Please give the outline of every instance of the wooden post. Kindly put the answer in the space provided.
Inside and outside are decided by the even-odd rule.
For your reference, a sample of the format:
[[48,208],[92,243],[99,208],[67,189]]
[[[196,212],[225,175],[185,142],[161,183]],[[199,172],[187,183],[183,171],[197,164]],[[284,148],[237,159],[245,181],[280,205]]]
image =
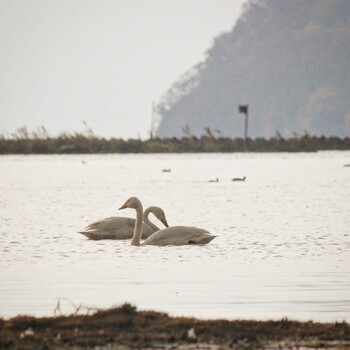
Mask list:
[[154,126],[155,110],[155,104],[153,100],[152,102],[152,107],[151,122],[150,139],[153,140],[154,132]]
[[239,105],[239,113],[243,113],[245,114],[245,118],[244,135],[244,146],[245,150],[247,149],[247,145],[248,131],[248,105]]

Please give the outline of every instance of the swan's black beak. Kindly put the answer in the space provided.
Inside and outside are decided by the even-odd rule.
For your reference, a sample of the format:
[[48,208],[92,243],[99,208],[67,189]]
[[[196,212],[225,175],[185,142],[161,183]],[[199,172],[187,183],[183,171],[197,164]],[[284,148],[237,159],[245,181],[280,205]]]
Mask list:
[[117,210],[121,210],[127,208],[127,203],[125,203]]
[[164,216],[161,220],[161,221],[166,227],[170,227],[169,226],[165,217]]

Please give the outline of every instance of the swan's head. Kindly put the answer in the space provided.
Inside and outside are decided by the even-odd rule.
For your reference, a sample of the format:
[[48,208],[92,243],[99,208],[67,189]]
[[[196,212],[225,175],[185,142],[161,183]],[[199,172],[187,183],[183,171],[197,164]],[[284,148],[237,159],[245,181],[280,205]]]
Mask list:
[[137,209],[136,208],[142,207],[142,205],[140,201],[137,197],[130,197],[119,209],[119,210],[127,208]]
[[149,211],[160,221],[165,225],[163,226],[169,227],[164,211],[160,208],[155,206],[153,206],[149,208]]

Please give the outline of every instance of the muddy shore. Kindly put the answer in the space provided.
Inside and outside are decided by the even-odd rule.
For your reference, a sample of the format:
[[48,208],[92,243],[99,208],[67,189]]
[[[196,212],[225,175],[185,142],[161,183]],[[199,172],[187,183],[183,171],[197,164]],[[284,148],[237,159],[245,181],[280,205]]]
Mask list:
[[301,347],[314,348],[341,349],[350,349],[350,325],[344,322],[334,323],[300,322],[283,319],[278,321],[222,320],[198,320],[193,318],[177,317],[171,317],[167,314],[153,311],[137,311],[135,307],[127,304],[118,307],[96,312],[91,315],[82,315],[60,316],[38,318],[29,316],[19,316],[9,319],[0,319],[0,349],[101,349],[114,349],[119,350],[140,349],[284,349]]

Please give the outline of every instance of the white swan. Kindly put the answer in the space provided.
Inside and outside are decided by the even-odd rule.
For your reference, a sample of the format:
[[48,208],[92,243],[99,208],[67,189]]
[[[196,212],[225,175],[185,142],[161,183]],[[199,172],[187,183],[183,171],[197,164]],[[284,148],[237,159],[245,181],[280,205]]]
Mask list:
[[[123,217],[110,217],[92,223],[85,227],[84,231],[80,231],[78,232],[84,235],[91,240],[112,239],[132,239],[135,225],[135,219],[131,218]],[[149,220],[148,216],[151,213],[167,227],[168,225],[165,215],[164,211],[159,207],[151,206],[145,210],[144,215],[143,233],[142,237],[146,238],[153,234],[154,232],[160,230],[157,226]]]
[[[180,226],[175,226],[169,228],[163,229],[156,232],[142,242],[142,245],[178,245],[201,244],[207,244],[217,236],[210,235],[208,231],[194,227]],[[139,199],[135,197],[130,197],[119,209],[131,208],[136,210],[136,219],[133,237],[131,243],[132,245],[141,246],[140,241],[142,234],[143,207]]]

